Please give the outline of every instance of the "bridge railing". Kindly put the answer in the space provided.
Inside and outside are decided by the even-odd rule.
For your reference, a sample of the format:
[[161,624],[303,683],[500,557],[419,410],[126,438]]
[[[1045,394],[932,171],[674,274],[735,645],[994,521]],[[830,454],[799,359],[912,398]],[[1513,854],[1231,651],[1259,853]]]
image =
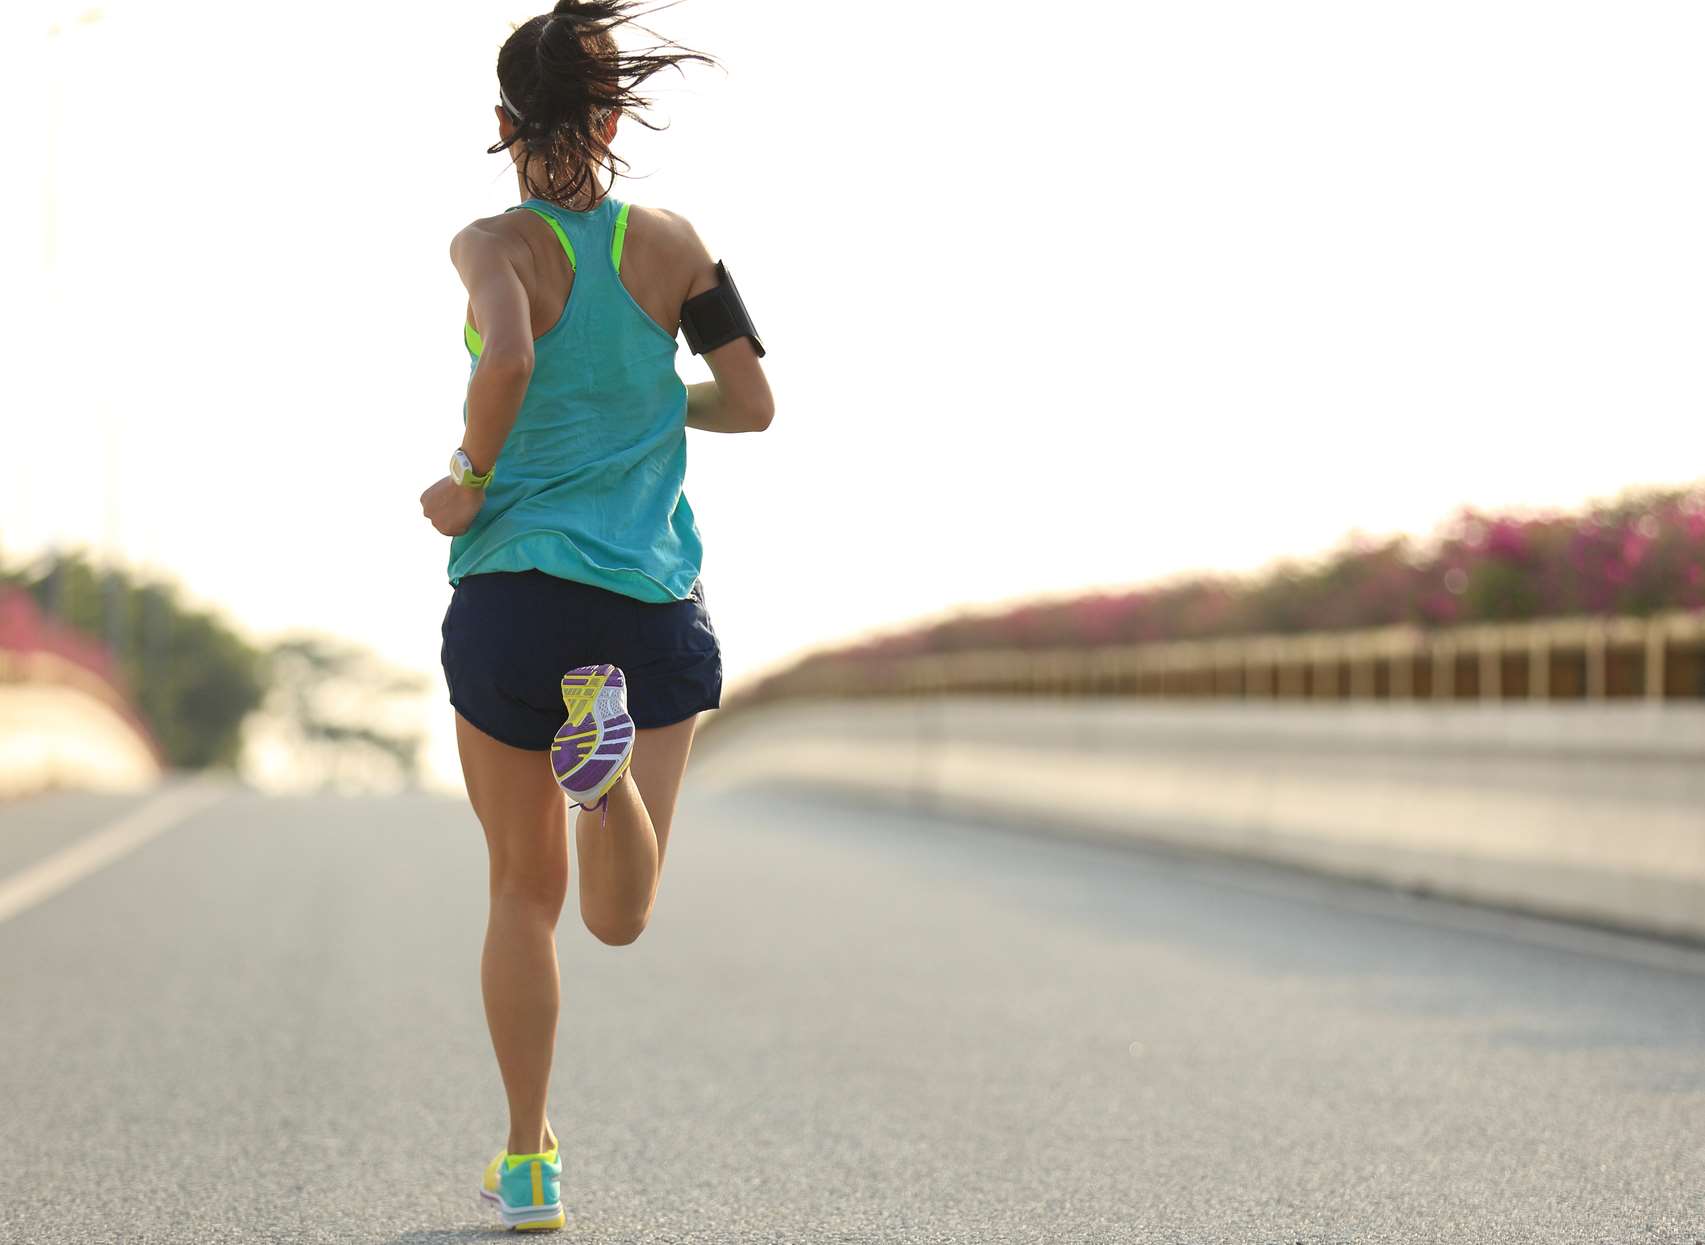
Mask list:
[[1405,626],[1331,632],[1078,647],[989,649],[904,655],[870,655],[805,662],[800,668],[725,697],[725,709],[796,697],[895,695],[976,692],[1030,695],[1354,701],[1598,701],[1639,698],[1652,702],[1705,699],[1705,614],[1674,612],[1639,618],[1573,618],[1428,629]]

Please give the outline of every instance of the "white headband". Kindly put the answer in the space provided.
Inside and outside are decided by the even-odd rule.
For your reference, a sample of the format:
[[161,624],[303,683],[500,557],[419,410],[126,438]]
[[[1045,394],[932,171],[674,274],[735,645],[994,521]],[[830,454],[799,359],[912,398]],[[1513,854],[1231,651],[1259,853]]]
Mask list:
[[[517,125],[524,124],[524,118],[520,110],[513,103],[500,85],[500,97],[502,104],[514,119]],[[600,122],[606,121],[615,110],[611,108],[599,109]]]

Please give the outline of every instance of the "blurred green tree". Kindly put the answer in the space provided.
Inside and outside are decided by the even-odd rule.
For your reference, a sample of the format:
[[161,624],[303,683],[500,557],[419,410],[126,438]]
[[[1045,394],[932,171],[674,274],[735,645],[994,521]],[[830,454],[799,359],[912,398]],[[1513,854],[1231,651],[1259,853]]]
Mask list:
[[0,583],[23,588],[58,622],[108,646],[120,683],[152,730],[170,765],[183,768],[239,768],[256,726],[324,782],[357,769],[382,775],[381,781],[413,781],[424,736],[414,726],[427,680],[411,673],[392,671],[360,647],[322,636],[295,636],[264,649],[249,643],[216,614],[187,607],[173,583],[139,579],[123,569],[98,567],[81,551],[55,551],[19,568],[0,565]]
[[420,699],[432,686],[424,676],[388,666],[357,645],[323,635],[299,634],[277,643],[266,656],[268,695],[254,723],[257,739],[271,748],[293,785],[313,785],[365,790],[411,784],[418,778],[424,734],[420,729]]
[[28,567],[0,569],[0,581],[27,589],[42,609],[63,624],[110,646],[120,679],[150,727],[171,765],[186,768],[235,768],[242,750],[242,722],[261,702],[266,687],[262,655],[213,614],[186,607],[173,584],[138,581],[124,570],[98,567],[81,551],[58,551]]

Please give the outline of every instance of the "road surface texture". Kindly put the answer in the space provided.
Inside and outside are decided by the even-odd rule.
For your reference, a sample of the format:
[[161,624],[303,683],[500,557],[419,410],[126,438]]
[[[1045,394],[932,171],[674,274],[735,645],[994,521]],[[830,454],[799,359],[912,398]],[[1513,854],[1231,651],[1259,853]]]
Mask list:
[[[560,929],[565,994],[550,1115],[565,1147],[566,1239],[605,1242],[1705,1242],[1705,953],[1242,865],[909,814],[781,790],[730,792],[688,785],[653,928],[631,948],[598,945],[568,911]],[[486,897],[483,840],[466,802],[430,798],[273,798],[238,789],[0,921],[0,1239],[9,1242],[186,1241],[447,1242],[496,1238],[500,1226],[475,1193],[483,1164],[503,1142],[506,1116],[477,986]],[[0,807],[0,885],[107,827],[137,801],[60,793]]]

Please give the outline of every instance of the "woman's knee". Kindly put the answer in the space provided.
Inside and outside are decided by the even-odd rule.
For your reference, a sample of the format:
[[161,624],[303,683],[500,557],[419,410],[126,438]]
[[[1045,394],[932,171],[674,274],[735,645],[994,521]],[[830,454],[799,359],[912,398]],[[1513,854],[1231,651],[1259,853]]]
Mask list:
[[647,916],[642,914],[637,916],[616,914],[582,913],[585,926],[599,941],[611,946],[623,946],[636,942],[649,923]]
[[566,902],[568,890],[568,874],[565,861],[562,868],[553,867],[550,862],[534,861],[531,866],[519,866],[512,858],[502,865],[495,858],[492,863],[491,890],[493,903],[503,902],[537,908],[549,916],[553,923],[560,914]]

